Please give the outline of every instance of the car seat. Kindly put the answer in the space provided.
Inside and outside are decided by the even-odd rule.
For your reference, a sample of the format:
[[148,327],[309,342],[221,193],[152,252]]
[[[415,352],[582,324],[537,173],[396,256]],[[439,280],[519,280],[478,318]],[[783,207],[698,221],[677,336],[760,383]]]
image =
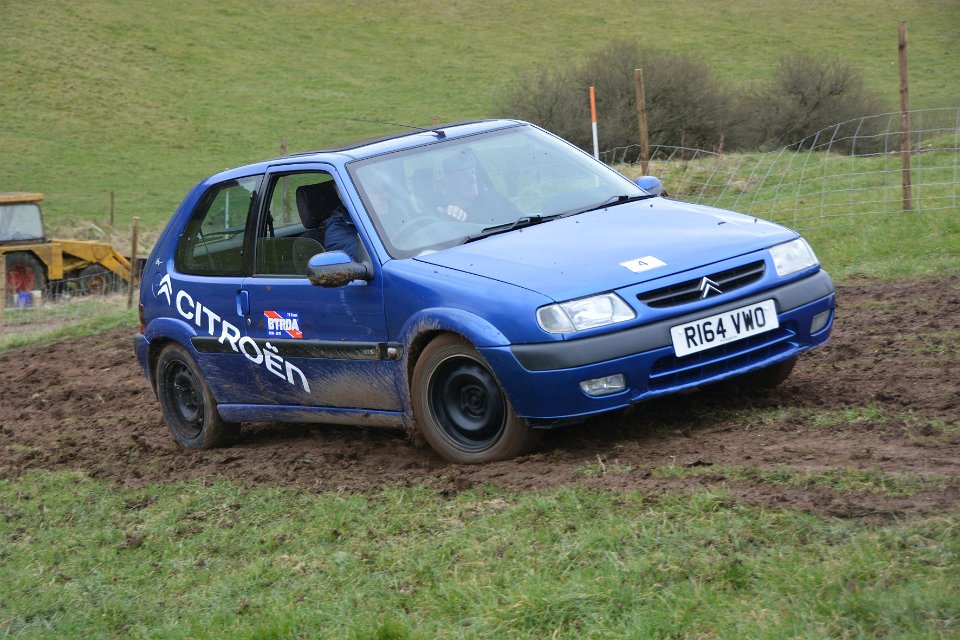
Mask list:
[[321,183],[299,186],[296,191],[296,202],[301,221],[306,229],[299,237],[312,239],[322,244],[323,238],[323,223],[330,217],[341,202],[333,179]]
[[294,241],[293,256],[296,271],[302,273],[306,268],[307,263],[312,256],[324,251],[322,244],[324,237],[323,224],[333,213],[341,203],[333,179],[321,183],[299,186],[296,191],[296,200],[298,212],[305,231]]

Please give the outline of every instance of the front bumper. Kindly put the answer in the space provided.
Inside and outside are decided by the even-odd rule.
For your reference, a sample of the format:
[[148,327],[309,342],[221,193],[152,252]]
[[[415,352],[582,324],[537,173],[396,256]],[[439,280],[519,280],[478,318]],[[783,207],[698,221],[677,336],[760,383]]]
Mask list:
[[[822,270],[807,278],[757,294],[693,313],[617,332],[577,340],[480,349],[496,373],[517,413],[533,424],[547,424],[578,419],[594,414],[623,408],[642,400],[687,389],[760,369],[795,356],[828,340],[834,317],[835,295],[829,275]],[[680,358],[676,357],[670,335],[670,327],[767,299],[775,299],[780,327],[776,330]],[[580,387],[581,381],[620,374],[626,378],[626,388],[619,393],[598,397],[588,396]],[[827,323],[814,333],[810,330],[813,317],[829,311]]]

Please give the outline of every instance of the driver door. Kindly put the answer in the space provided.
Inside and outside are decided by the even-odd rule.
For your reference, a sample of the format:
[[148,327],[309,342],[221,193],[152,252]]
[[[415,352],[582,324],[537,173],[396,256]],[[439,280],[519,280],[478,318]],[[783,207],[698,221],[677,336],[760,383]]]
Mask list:
[[309,219],[324,218],[328,212],[302,211],[307,204],[302,194],[324,184],[337,196],[337,202],[321,202],[321,206],[339,206],[350,216],[350,206],[338,196],[343,192],[332,171],[309,167],[283,167],[268,173],[254,251],[254,273],[242,282],[241,293],[247,333],[256,343],[264,357],[260,374],[261,403],[346,409],[396,411],[403,407],[395,382],[399,366],[396,349],[388,349],[381,278],[355,282],[332,290],[312,285],[306,277],[306,262],[313,253],[323,252],[322,241],[312,243],[307,251],[299,247],[311,232]]

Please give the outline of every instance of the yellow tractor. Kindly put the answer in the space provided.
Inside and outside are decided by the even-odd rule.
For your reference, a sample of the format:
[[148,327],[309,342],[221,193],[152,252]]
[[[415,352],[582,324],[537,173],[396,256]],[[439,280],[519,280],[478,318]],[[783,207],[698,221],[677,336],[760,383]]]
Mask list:
[[129,280],[131,263],[110,244],[94,241],[46,239],[40,202],[44,199],[41,193],[0,193],[0,255],[5,258],[6,272],[5,284],[7,295],[39,290],[46,291],[48,284],[53,294],[72,292],[83,294],[98,294],[119,289]]

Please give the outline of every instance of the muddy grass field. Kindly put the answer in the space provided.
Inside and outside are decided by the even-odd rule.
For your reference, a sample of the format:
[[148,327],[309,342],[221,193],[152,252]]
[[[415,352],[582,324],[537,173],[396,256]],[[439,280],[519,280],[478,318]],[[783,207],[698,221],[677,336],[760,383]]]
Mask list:
[[803,357],[791,377],[780,389],[744,395],[710,387],[691,394],[648,402],[631,410],[547,433],[538,452],[515,460],[482,466],[449,465],[396,430],[317,425],[245,425],[235,444],[219,451],[191,452],[177,448],[164,425],[158,404],[137,366],[132,349],[133,328],[73,341],[8,350],[0,355],[0,477],[11,478],[35,469],[79,470],[98,478],[128,485],[206,478],[229,479],[248,485],[295,485],[312,490],[370,491],[389,485],[427,485],[448,495],[485,484],[508,492],[571,485],[639,490],[651,494],[723,487],[734,498],[755,505],[796,508],[822,515],[875,519],[944,512],[960,504],[960,276],[895,282],[854,278],[838,288],[838,319],[830,344]]

